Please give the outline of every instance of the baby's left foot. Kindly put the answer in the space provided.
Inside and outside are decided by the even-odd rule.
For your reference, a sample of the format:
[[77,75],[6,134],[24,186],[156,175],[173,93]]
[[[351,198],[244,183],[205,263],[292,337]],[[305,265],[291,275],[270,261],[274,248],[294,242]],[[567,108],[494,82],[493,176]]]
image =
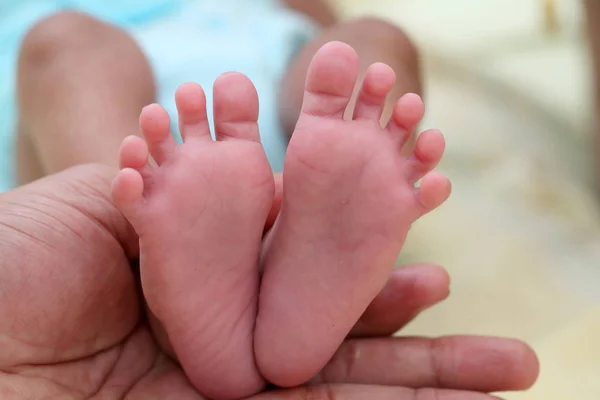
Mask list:
[[[259,105],[256,89],[244,75],[229,73],[218,78],[214,86],[214,113],[216,142],[211,139],[204,92],[197,84],[182,85],[175,95],[184,144],[177,147],[169,131],[169,115],[158,105],[148,106],[140,116],[142,132],[146,140],[135,137],[126,139],[121,149],[121,170],[115,181],[113,192],[114,201],[133,226],[140,238],[140,265],[143,290],[150,309],[164,325],[171,343],[189,379],[201,393],[213,399],[234,399],[249,396],[262,389],[264,382],[254,362],[253,339],[259,278],[258,264],[264,225],[273,201],[274,188],[273,175],[260,141],[257,123]],[[153,167],[147,162],[150,152],[159,166]]]
[[[328,43],[316,55],[308,71],[303,109],[288,149],[284,170],[282,208],[266,248],[255,339],[256,360],[264,377],[279,386],[294,386],[309,380],[324,366],[369,304],[385,285],[411,225],[416,219],[440,205],[450,194],[449,181],[440,174],[430,173],[443,155],[444,139],[438,131],[425,132],[418,138],[414,152],[406,157],[399,152],[423,115],[423,104],[417,95],[406,95],[396,103],[391,123],[385,129],[379,125],[383,104],[395,81],[394,72],[385,64],[375,64],[367,71],[353,121],[342,120],[358,77],[358,58],[353,49],[343,43]],[[414,185],[424,177],[420,188]]]

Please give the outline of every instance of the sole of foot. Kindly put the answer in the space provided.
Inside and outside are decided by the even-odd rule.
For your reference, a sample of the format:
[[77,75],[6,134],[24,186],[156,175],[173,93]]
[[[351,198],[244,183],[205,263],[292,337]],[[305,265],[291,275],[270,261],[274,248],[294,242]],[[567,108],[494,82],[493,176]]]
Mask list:
[[[145,108],[139,119],[144,138],[130,137],[123,142],[120,153],[121,169],[113,184],[112,199],[130,222],[140,237],[141,271],[142,287],[150,309],[163,324],[176,354],[191,382],[201,393],[215,400],[240,398],[251,395],[262,389],[264,382],[255,365],[253,343],[259,284],[259,257],[264,226],[273,201],[274,191],[273,175],[259,138],[257,93],[251,82],[242,74],[230,73],[219,77],[214,85],[214,109],[215,141],[211,136],[207,115],[205,94],[199,85],[191,83],[182,85],[175,94],[183,145],[178,146],[169,130],[169,116],[163,108],[155,104]],[[157,165],[149,163],[150,154]]]
[[347,44],[332,42],[322,47],[315,56],[308,71],[302,112],[289,145],[284,167],[281,212],[265,245],[264,266],[255,339],[257,362],[264,377],[274,384],[287,387],[301,384],[312,378],[329,360],[360,316],[386,283],[412,223],[444,202],[450,194],[450,183],[443,175],[432,171],[443,155],[445,143],[441,132],[432,130],[421,133],[411,154],[402,156],[401,149],[424,115],[424,106],[419,96],[409,93],[396,102],[391,120],[384,128],[380,122],[385,101],[395,83],[395,73],[389,66],[380,63],[372,65],[366,72],[352,121],[343,118],[358,79],[359,63],[357,53]]

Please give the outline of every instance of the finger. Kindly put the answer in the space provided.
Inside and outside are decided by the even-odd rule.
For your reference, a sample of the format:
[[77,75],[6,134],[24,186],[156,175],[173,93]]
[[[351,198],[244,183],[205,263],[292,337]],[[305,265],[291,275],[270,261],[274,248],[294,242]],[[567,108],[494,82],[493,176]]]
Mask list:
[[415,389],[401,387],[369,385],[349,385],[345,384],[333,385],[324,384],[326,385],[307,386],[286,390],[282,390],[262,393],[247,400],[353,400],[429,400],[501,400],[500,398],[482,393],[431,388]]
[[350,334],[350,337],[388,336],[398,331],[412,320],[421,312],[445,299],[449,294],[449,276],[443,268],[434,265],[422,264],[416,264],[397,269],[391,275],[385,287],[374,300],[354,327]]
[[537,378],[539,370],[538,360],[532,349],[520,341],[487,337],[462,336],[435,339],[421,338],[388,338],[348,340],[341,347],[316,379],[316,383],[342,383],[390,385],[416,388],[429,387],[486,392],[521,390],[531,387]]

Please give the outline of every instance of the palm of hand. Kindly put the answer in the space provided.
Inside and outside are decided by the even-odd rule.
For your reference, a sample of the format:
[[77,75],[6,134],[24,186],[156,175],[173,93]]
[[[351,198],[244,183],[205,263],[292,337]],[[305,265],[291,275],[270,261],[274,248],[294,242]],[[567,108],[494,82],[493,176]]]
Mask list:
[[56,198],[41,197],[33,203],[17,204],[0,216],[3,257],[0,264],[3,278],[0,287],[0,342],[4,350],[0,355],[0,399],[36,398],[84,399],[96,396],[109,399],[134,398],[148,399],[163,393],[181,393],[186,398],[200,398],[189,385],[181,370],[163,354],[153,340],[147,323],[143,321],[134,275],[122,246],[112,233],[128,231],[126,226],[106,226],[96,221],[121,222],[117,220],[103,218],[101,207],[110,205],[102,201],[88,209],[70,206]]

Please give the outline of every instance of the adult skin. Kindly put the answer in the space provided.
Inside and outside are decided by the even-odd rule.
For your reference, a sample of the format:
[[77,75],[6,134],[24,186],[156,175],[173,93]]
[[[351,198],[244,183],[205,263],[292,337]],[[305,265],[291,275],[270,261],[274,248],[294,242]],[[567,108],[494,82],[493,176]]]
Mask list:
[[[137,237],[127,222],[111,203],[109,195],[113,170],[103,165],[84,165],[65,170],[0,196],[0,356],[0,398],[8,400],[57,398],[61,399],[204,399],[189,383],[180,367],[161,349],[143,312],[144,307],[131,261],[138,257]],[[422,310],[443,299],[448,293],[448,276],[438,266],[416,265],[396,270],[386,287],[374,301],[335,356],[309,386],[283,391],[271,390],[255,396],[256,400],[394,399],[398,400],[435,399],[490,400],[489,392],[524,389],[532,385],[538,375],[538,363],[533,351],[521,342],[503,339],[475,337],[415,338],[389,338],[383,337],[405,325]]]

